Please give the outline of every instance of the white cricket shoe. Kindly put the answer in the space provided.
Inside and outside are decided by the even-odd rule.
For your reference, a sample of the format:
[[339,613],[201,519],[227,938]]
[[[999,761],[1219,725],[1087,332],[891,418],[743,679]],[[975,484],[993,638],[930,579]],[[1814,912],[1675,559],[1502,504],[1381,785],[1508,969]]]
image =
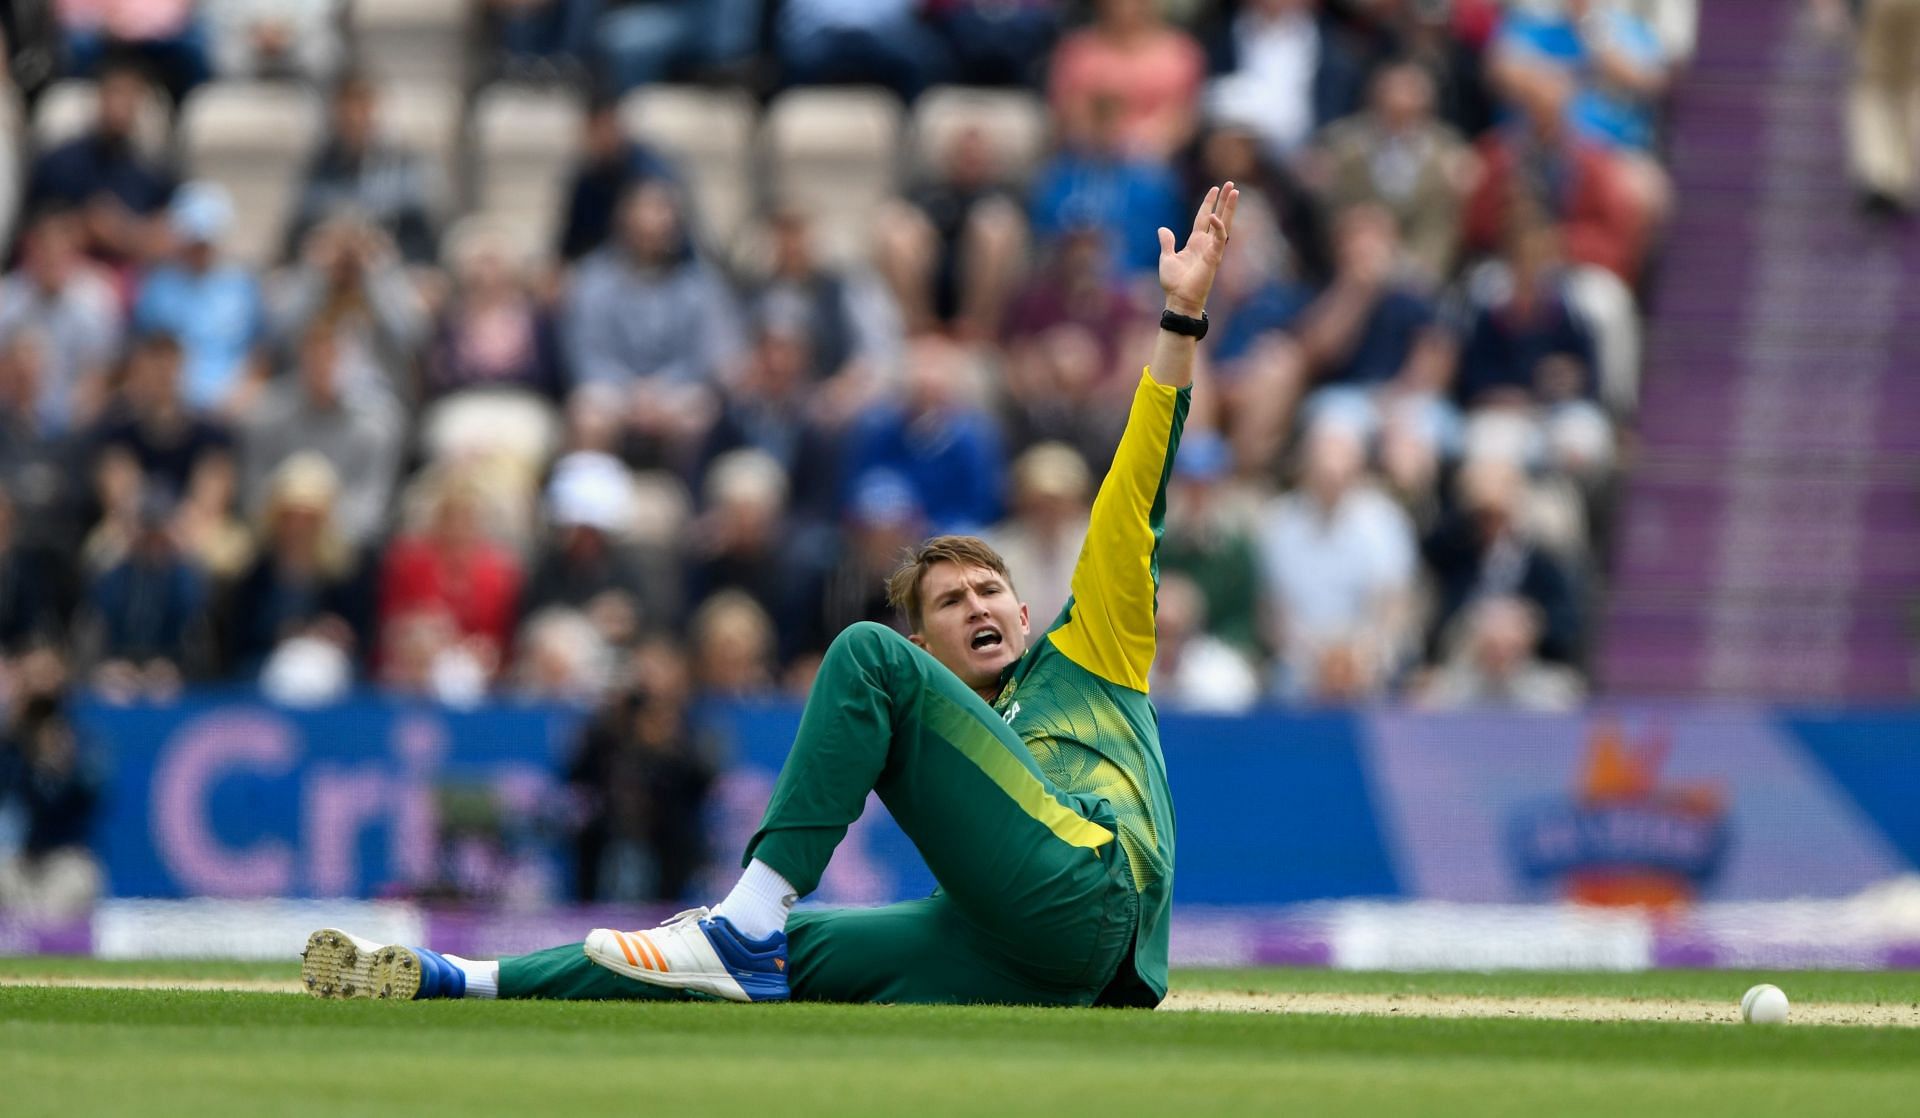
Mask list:
[[596,928],[585,940],[585,955],[595,963],[630,978],[653,985],[713,996],[736,1002],[786,1001],[790,995],[787,971],[787,936],[780,930],[760,941],[748,940],[724,917],[712,916],[706,907],[685,911],[652,930],[630,932]]

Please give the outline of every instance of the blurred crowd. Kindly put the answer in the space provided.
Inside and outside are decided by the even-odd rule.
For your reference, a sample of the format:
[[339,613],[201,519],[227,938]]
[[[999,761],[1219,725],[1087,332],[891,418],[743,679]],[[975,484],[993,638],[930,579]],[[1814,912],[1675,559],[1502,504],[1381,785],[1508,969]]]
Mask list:
[[[0,288],[0,630],[15,715],[13,770],[61,763],[37,673],[66,675],[111,702],[163,699],[199,682],[255,681],[284,703],[321,704],[362,685],[461,705],[501,696],[598,706],[575,779],[596,798],[596,842],[631,842],[711,777],[685,713],[697,699],[803,692],[824,645],[849,622],[891,617],[881,582],[905,548],[931,532],[981,532],[1002,549],[1041,628],[1064,604],[1076,551],[1157,319],[1156,226],[1183,230],[1205,185],[1232,177],[1244,195],[1168,500],[1155,696],[1164,707],[1234,712],[1264,702],[1564,706],[1580,701],[1616,474],[1638,386],[1641,299],[1673,199],[1661,158],[1664,97],[1692,51],[1693,0],[485,0],[472,16],[470,81],[570,88],[591,103],[547,247],[446,209],[436,159],[397,140],[338,0],[55,0],[5,8],[10,78],[26,105],[63,74],[97,82],[96,106],[78,134],[50,145],[19,136],[23,197]],[[622,127],[620,97],[661,82],[740,88],[758,99],[819,84],[881,86],[905,104],[951,84],[1025,90],[1046,123],[1036,164],[1015,169],[987,128],[950,129],[926,171],[861,215],[857,252],[805,206],[760,198],[740,228],[718,228],[685,166]],[[230,251],[237,200],[216,181],[182,181],[164,136],[193,89],[240,78],[308,84],[328,99],[326,132],[301,169],[279,252],[257,265]],[[649,832],[650,874],[679,874],[675,841]],[[628,805],[607,788],[680,788]],[[619,873],[619,858],[583,854],[583,873]]]

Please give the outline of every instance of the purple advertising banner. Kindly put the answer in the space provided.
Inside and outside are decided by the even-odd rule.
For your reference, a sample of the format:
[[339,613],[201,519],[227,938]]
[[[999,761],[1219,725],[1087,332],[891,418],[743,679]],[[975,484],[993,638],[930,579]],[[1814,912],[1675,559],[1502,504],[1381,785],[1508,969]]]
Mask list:
[[[1355,897],[1499,904],[1562,900],[1670,904],[1838,898],[1914,870],[1920,858],[1920,713],[1790,715],[1759,708],[1694,706],[1608,708],[1574,714],[1269,712],[1231,719],[1166,713],[1160,724],[1178,819],[1176,905],[1270,907]],[[369,701],[308,713],[278,710],[248,699],[202,696],[168,708],[89,708],[83,719],[91,745],[108,763],[109,793],[98,845],[116,897],[443,897],[546,906],[572,898],[568,872],[573,815],[560,780],[575,742],[577,718],[562,711],[504,707],[458,712]],[[721,712],[715,727],[731,758],[708,803],[709,870],[687,900],[706,899],[729,884],[786,755],[799,710],[780,703]],[[934,884],[913,846],[874,798],[833,857],[816,900],[871,905],[925,894]]]
[[[1379,714],[1370,718],[1362,740],[1392,858],[1404,895],[1460,902],[1515,902],[1565,898],[1615,902],[1736,901],[1845,896],[1914,867],[1887,833],[1784,724],[1761,709],[1627,708],[1575,716]],[[1886,774],[1913,782],[1920,773],[1920,744]]]

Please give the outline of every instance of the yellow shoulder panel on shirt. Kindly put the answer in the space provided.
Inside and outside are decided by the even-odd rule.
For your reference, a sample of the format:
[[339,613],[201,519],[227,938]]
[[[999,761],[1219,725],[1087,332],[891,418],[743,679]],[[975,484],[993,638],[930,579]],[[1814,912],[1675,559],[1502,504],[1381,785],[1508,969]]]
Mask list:
[[1093,505],[1088,532],[1072,578],[1073,609],[1069,620],[1049,635],[1056,647],[1074,663],[1110,682],[1145,693],[1155,650],[1155,559],[1170,449],[1180,414],[1180,390],[1154,381],[1144,369],[1112,466]]

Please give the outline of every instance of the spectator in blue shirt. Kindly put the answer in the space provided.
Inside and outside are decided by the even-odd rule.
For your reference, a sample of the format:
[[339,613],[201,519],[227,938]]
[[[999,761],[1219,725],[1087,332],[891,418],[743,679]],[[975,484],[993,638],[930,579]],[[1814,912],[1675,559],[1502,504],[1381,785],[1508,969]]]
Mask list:
[[1158,266],[1158,241],[1142,232],[1160,227],[1179,228],[1181,204],[1178,181],[1169,167],[1126,154],[1120,140],[1121,106],[1114,98],[1102,97],[1094,101],[1089,141],[1084,148],[1063,150],[1047,162],[1037,173],[1032,193],[1031,216],[1035,238],[1045,248],[1069,231],[1090,227],[1105,234],[1109,256],[1126,272],[1150,272]]
[[763,0],[602,0],[605,10],[594,29],[605,77],[619,92],[684,74],[726,69],[748,61],[761,38]]
[[955,72],[947,45],[923,19],[920,0],[784,0],[777,18],[777,46],[787,81],[793,84],[880,84],[911,100],[931,85],[954,80]]
[[966,384],[972,373],[965,351],[949,342],[930,337],[917,340],[909,357],[905,399],[871,409],[852,428],[844,469],[843,508],[849,505],[859,480],[875,470],[892,470],[913,487],[932,533],[978,531],[999,521],[1003,513],[1003,448],[999,428],[991,415],[970,400]]
[[1581,86],[1571,106],[1571,117],[1581,132],[1613,146],[1637,150],[1650,149],[1655,139],[1655,109],[1671,78],[1665,52],[1653,28],[1623,5],[1587,0],[1565,0],[1565,4],[1544,8],[1517,6],[1505,17],[1499,33],[1498,48],[1556,61],[1574,72]]
[[170,211],[170,228],[178,248],[174,259],[156,266],[140,289],[134,311],[135,327],[142,332],[162,331],[179,338],[185,350],[186,364],[183,391],[191,408],[239,415],[249,408],[266,378],[261,348],[266,333],[264,304],[257,280],[245,267],[221,260],[219,243],[233,221],[232,201],[224,188],[209,181],[183,185]]

